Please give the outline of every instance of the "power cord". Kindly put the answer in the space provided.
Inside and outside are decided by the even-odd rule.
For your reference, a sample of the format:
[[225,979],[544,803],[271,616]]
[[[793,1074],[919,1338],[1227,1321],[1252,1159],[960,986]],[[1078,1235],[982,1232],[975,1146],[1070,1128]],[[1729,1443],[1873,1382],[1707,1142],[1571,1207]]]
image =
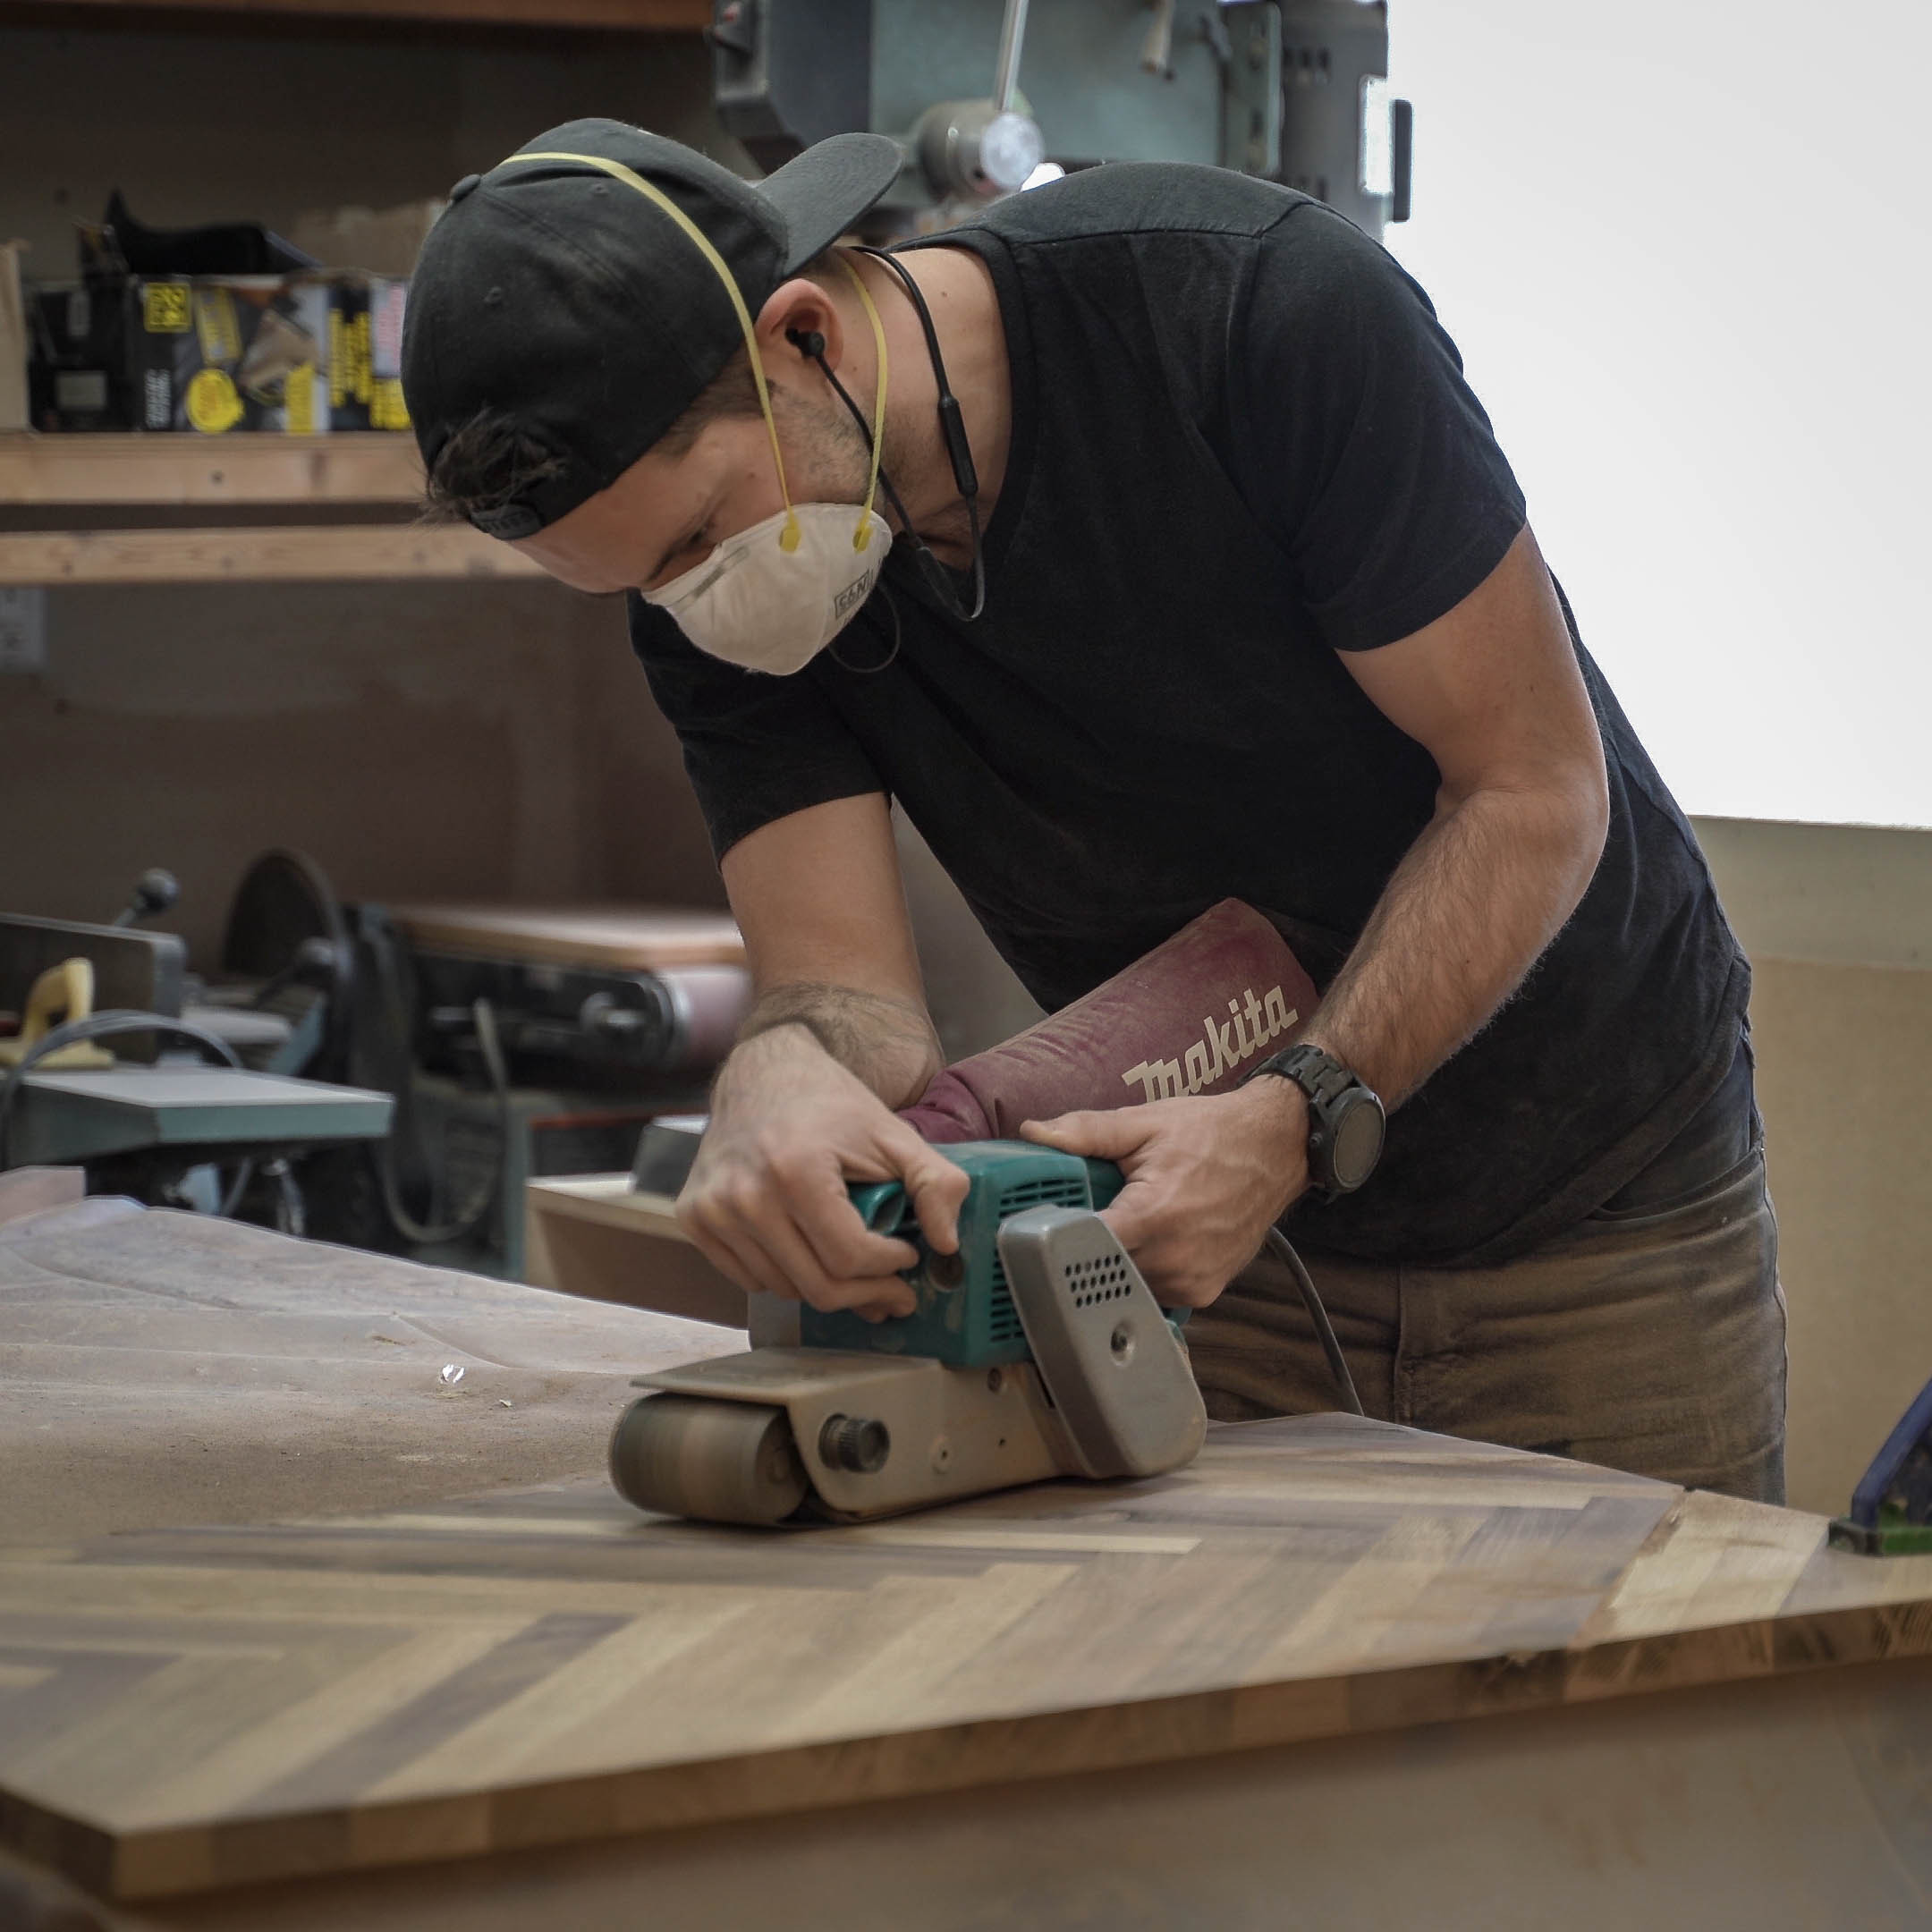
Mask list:
[[1265,1241],[1268,1250],[1289,1268],[1316,1331],[1331,1372],[1348,1411],[1358,1416],[1366,1415],[1349,1368],[1313,1280],[1292,1246],[1278,1228],[1270,1227]]
[[[513,1133],[509,1078],[493,1006],[487,998],[476,998],[470,1008],[477,1042],[498,1107],[498,1154],[494,1174],[475,1199],[445,1221],[417,1220],[402,1199],[397,1149],[406,1144],[422,1166],[428,1168],[415,1116],[413,1055],[410,1036],[410,1004],[404,996],[396,940],[386,919],[374,908],[364,907],[360,936],[372,957],[388,1056],[381,1083],[390,1089],[397,1105],[391,1136],[370,1149],[385,1211],[399,1236],[416,1246],[437,1246],[464,1239],[482,1225],[501,1191]],[[432,1182],[431,1215],[438,1206]]]

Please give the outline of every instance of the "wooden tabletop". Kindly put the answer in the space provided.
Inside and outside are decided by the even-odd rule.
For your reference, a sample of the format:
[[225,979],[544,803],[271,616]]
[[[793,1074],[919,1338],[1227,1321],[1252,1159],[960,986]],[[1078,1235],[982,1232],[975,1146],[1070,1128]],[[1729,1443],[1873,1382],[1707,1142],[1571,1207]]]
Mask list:
[[0,1836],[101,1893],[132,1898],[566,1842],[1540,1707],[1932,1651],[1932,1559],[1860,1560],[1823,1548],[1823,1520],[1371,1421],[1326,1415],[1216,1428],[1192,1469],[1142,1484],[1051,1484],[884,1524],[759,1533],[640,1518],[595,1479],[388,1516],[236,1529],[137,1533],[0,1557]]

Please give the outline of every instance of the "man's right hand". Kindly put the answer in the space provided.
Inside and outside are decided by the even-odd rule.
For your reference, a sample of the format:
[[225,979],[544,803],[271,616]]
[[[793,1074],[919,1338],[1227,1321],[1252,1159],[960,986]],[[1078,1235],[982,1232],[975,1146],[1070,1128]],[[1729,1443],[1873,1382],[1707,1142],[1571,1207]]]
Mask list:
[[916,1297],[899,1274],[918,1259],[911,1243],[869,1232],[848,1197],[847,1182],[902,1179],[926,1241],[939,1252],[957,1250],[956,1215],[968,1190],[967,1175],[900,1120],[865,1083],[826,1053],[807,1027],[785,1023],[757,1035],[733,1050],[715,1087],[710,1122],[676,1209],[682,1229],[707,1259],[741,1287],[800,1300],[822,1311],[849,1309],[876,1320],[912,1312]]

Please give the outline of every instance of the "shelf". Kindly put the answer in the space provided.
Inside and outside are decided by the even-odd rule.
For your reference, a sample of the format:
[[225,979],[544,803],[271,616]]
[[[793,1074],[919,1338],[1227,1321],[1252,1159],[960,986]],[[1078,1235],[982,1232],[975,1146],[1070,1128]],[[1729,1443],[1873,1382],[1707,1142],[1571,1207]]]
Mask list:
[[[84,525],[87,511],[129,508],[286,509],[290,519],[245,527],[113,528],[0,530],[0,586],[527,578],[544,574],[513,548],[462,525],[422,525],[404,514],[421,500],[421,470],[414,442],[406,435],[367,433],[297,438],[274,436],[206,439],[184,435],[42,435],[0,434],[0,510],[72,510]],[[394,507],[395,521],[303,522],[301,512],[337,512],[344,505]]]
[[260,16],[316,20],[398,21],[538,30],[598,30],[609,31],[699,31],[712,23],[710,0],[52,0],[34,9],[37,17],[71,16],[75,24],[136,24],[157,15]]
[[541,578],[542,569],[512,547],[464,526],[355,524],[156,530],[127,530],[0,534],[0,585],[164,584],[253,581]]
[[364,432],[301,437],[265,435],[209,438],[183,434],[46,434],[0,433],[0,507],[16,505],[416,504],[422,496],[422,470],[413,438],[406,434]]

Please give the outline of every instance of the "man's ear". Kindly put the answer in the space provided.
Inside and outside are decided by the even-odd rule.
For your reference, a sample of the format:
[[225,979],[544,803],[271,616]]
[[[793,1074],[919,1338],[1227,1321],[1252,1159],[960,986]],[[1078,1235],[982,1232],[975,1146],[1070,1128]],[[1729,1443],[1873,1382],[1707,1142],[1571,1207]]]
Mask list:
[[755,334],[768,379],[783,381],[809,369],[818,353],[835,369],[841,364],[843,344],[843,321],[836,305],[824,287],[808,276],[797,276],[781,284],[764,303],[755,320]]

